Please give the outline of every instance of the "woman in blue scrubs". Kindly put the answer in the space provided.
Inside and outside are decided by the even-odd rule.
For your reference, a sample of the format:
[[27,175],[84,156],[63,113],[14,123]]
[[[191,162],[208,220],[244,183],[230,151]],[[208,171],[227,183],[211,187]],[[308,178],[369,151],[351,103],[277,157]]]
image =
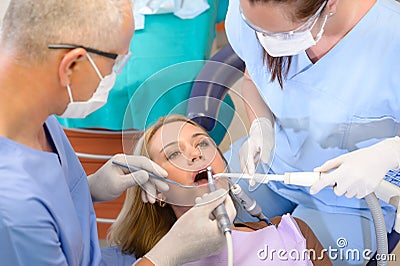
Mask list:
[[[246,64],[246,72],[242,91],[251,123],[249,138],[236,144],[230,152],[240,156],[231,162],[232,169],[252,173],[256,170],[256,158],[262,160],[256,171],[279,173],[297,171],[309,171],[340,155],[366,147],[385,139],[399,135],[400,111],[400,95],[397,88],[400,83],[399,67],[400,37],[400,4],[393,0],[319,0],[308,1],[270,0],[231,0],[226,19],[226,27],[228,39],[233,49]],[[274,215],[290,212],[307,222],[313,229],[325,247],[345,249],[375,249],[374,236],[371,217],[364,201],[351,197],[356,196],[360,198],[371,192],[383,177],[371,174],[375,164],[367,163],[361,166],[355,164],[326,182],[314,184],[312,195],[309,189],[272,182],[267,186],[261,186],[252,192],[265,209]],[[394,210],[391,206],[383,205],[388,233],[393,228]],[[362,259],[349,262],[337,259],[334,264],[362,263]],[[338,247],[338,241],[345,237],[347,246]],[[319,170],[332,170],[339,165],[326,166]],[[336,184],[335,192],[323,186]]]

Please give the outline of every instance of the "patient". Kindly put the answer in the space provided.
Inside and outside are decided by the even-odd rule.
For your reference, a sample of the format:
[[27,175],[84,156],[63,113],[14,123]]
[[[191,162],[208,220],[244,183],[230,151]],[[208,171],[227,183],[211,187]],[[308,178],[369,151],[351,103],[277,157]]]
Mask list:
[[[204,129],[197,124],[183,116],[177,115],[171,115],[160,119],[156,124],[146,130],[143,140],[136,149],[135,153],[148,157],[165,169],[168,173],[168,178],[187,186],[199,186],[201,193],[208,192],[205,169],[211,165],[214,174],[227,171],[225,160],[217,147]],[[302,221],[285,214],[283,217],[277,217],[270,219],[274,225],[269,225],[264,221],[253,223],[232,223],[234,265],[281,265],[331,265],[328,255],[323,252],[323,248],[311,229]],[[124,204],[120,214],[109,232],[109,238],[114,245],[118,245],[124,253],[133,255],[137,258],[143,257],[170,229],[176,220],[191,207],[189,203],[194,200],[187,195],[178,192],[174,185],[170,185],[170,190],[163,194],[155,192],[156,204],[142,202],[140,188],[135,187],[128,190]],[[227,251],[225,251],[188,265],[226,265],[227,259]],[[228,184],[221,180],[216,182],[228,190]],[[304,255],[310,249],[310,260]],[[235,197],[231,197],[235,202]]]

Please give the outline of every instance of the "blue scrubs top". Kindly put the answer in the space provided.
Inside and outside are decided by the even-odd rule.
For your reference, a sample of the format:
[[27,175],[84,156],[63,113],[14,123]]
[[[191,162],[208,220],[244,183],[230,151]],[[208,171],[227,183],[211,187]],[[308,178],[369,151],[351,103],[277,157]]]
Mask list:
[[67,138],[55,118],[51,115],[45,123],[58,154],[41,151],[29,148],[6,138],[0,138],[0,254],[1,265],[99,265],[101,257],[98,240],[95,215],[86,175]]
[[[326,161],[342,154],[371,145],[386,138],[400,134],[400,94],[399,90],[400,78],[400,32],[397,28],[400,24],[400,4],[392,0],[378,0],[365,16],[361,20],[343,39],[316,63],[312,63],[304,51],[294,57],[282,90],[277,81],[270,82],[270,74],[263,62],[263,49],[258,40],[254,31],[245,24],[239,13],[239,0],[230,0],[226,21],[226,27],[228,39],[235,52],[245,61],[248,71],[264,100],[275,115],[275,150],[270,169],[264,165],[264,172],[271,171],[277,173],[296,171],[311,171]],[[364,201],[335,196],[331,188],[326,188],[316,195],[309,195],[309,188],[296,187],[276,182],[270,182],[269,186],[281,195],[299,204],[312,208],[337,213],[352,213],[370,218],[368,207]],[[393,225],[394,217],[394,208],[385,204],[383,208],[389,232]]]

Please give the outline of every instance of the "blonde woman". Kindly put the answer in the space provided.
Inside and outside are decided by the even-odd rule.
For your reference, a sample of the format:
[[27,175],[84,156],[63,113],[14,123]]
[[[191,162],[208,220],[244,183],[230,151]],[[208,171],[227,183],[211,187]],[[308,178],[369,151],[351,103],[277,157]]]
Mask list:
[[[116,222],[112,227],[108,237],[116,245],[120,246],[123,253],[131,254],[139,258],[144,257],[149,259],[146,254],[170,229],[181,216],[191,208],[190,203],[197,195],[208,192],[205,170],[208,166],[212,167],[214,173],[220,173],[226,171],[226,164],[224,158],[205,130],[197,124],[183,116],[177,115],[173,115],[162,118],[145,132],[143,140],[136,149],[135,153],[148,157],[168,172],[168,179],[172,180],[186,186],[196,186],[200,188],[183,192],[181,188],[170,185],[169,191],[153,195],[159,204],[151,204],[142,200],[140,188],[133,188],[128,190],[123,208]],[[253,223],[232,223],[234,252],[234,261],[236,265],[249,265],[266,264],[276,265],[288,263],[292,265],[311,265],[311,261],[305,256],[293,260],[289,257],[287,261],[269,255],[267,249],[281,249],[295,251],[301,254],[307,249],[314,250],[319,257],[322,251],[322,246],[308,226],[300,220],[295,220],[289,215],[273,218],[272,222],[277,226],[267,226],[265,222]],[[223,251],[189,265],[215,265],[219,263],[226,264],[226,251]],[[329,257],[323,254],[319,260],[310,256],[314,264],[330,265]],[[228,189],[227,183],[219,179],[219,185]],[[225,204],[232,204],[230,196]]]

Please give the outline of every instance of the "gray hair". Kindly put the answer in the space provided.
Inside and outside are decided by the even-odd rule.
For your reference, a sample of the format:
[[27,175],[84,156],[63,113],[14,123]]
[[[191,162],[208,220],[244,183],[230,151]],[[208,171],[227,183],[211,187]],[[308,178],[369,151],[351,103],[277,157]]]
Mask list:
[[32,59],[38,61],[44,60],[48,51],[47,45],[53,43],[53,44],[62,43],[82,45],[101,50],[108,51],[117,47],[118,38],[117,37],[123,23],[124,19],[129,14],[126,12],[132,12],[130,0],[11,0],[8,8],[5,14],[1,30],[0,36],[3,47],[14,50],[25,58]]

